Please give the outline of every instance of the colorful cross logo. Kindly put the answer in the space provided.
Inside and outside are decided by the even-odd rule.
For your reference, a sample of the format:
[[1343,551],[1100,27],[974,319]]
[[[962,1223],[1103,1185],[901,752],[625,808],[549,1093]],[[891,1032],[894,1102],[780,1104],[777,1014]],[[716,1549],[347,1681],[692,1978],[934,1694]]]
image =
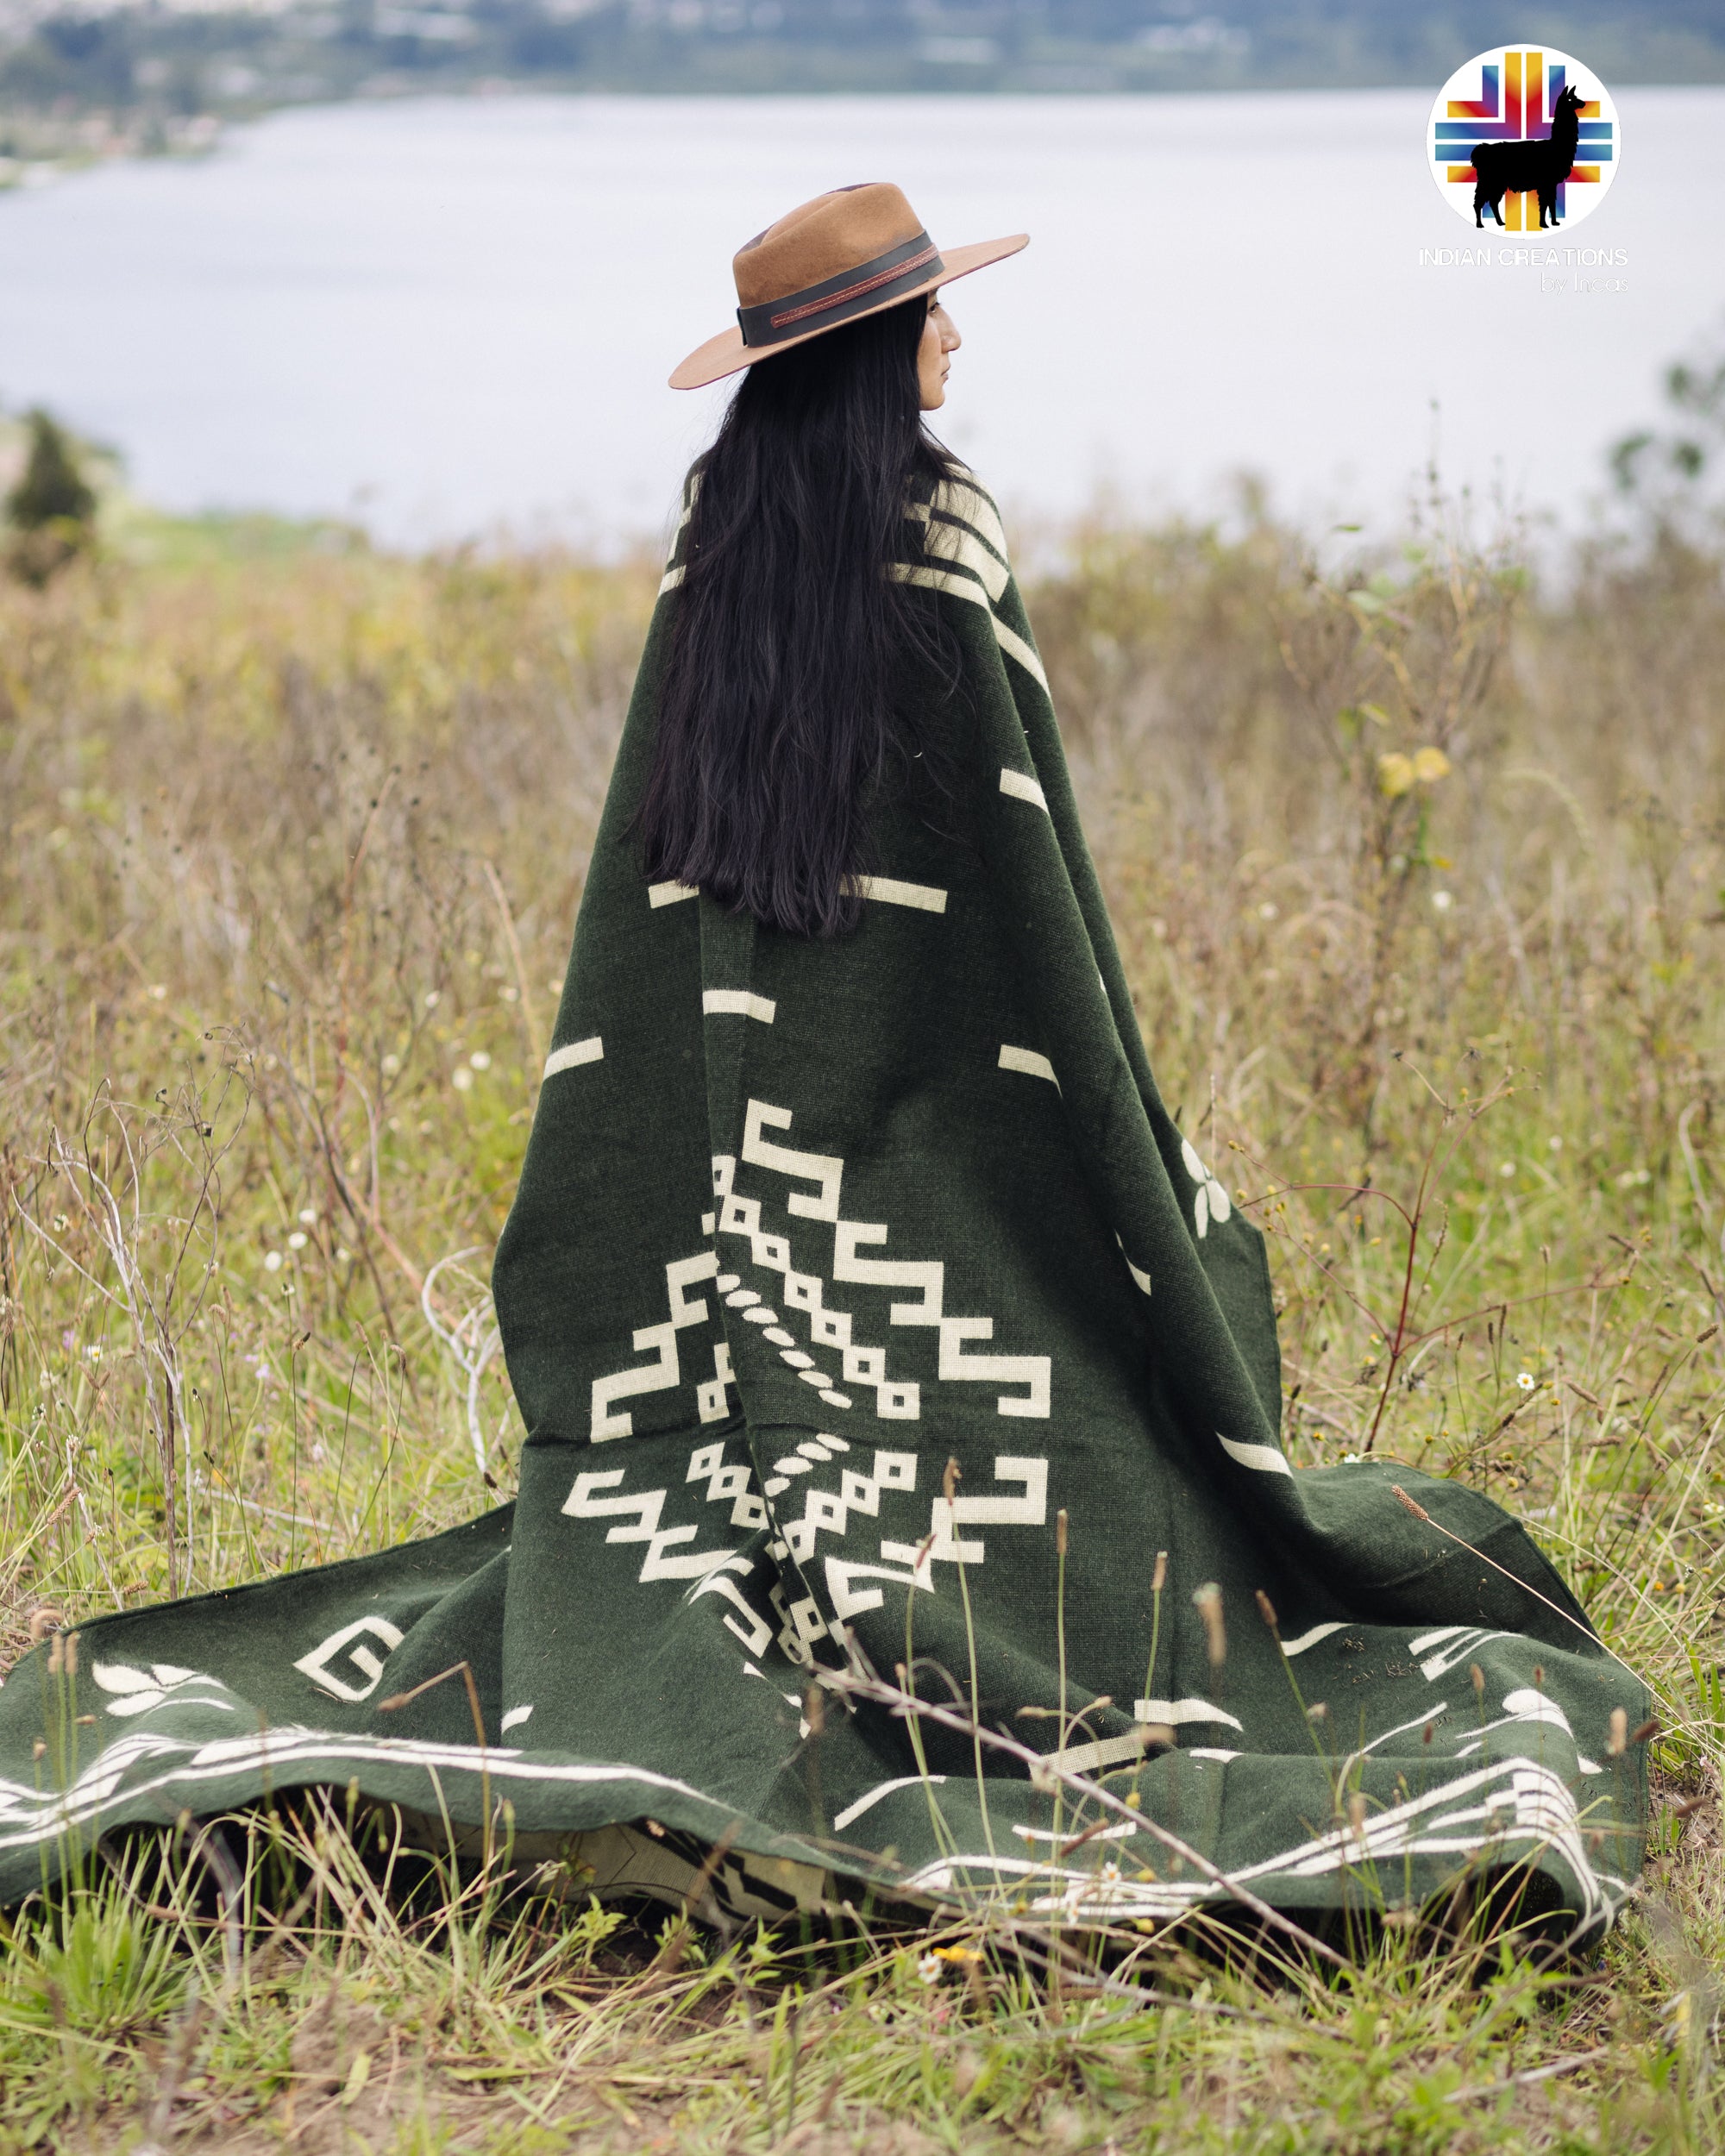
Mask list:
[[[1613,177],[1621,147],[1620,126],[1611,100],[1598,79],[1569,56],[1546,48],[1508,47],[1477,56],[1451,77],[1433,106],[1427,148],[1435,179],[1454,207],[1471,222],[1475,216],[1477,174],[1472,154],[1481,145],[1545,141],[1556,135],[1566,119],[1576,135],[1572,162],[1555,189],[1555,222],[1559,225],[1579,219],[1596,207]],[[1500,197],[1502,229],[1509,233],[1536,232],[1542,223],[1538,191],[1509,187]],[[1564,93],[1573,84],[1574,91],[1565,104]]]

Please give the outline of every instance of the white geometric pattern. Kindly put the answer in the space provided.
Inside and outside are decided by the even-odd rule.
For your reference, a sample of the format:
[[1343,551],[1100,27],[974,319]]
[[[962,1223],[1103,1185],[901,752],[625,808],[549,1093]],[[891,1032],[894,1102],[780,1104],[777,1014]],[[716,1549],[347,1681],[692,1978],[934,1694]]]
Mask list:
[[[1409,1799],[1303,1839],[1283,1852],[1230,1871],[1229,1881],[1258,1887],[1276,1877],[1308,1879],[1378,1867],[1387,1878],[1396,1877],[1399,1860],[1426,1854],[1459,1858],[1496,1847],[1508,1858],[1529,1848],[1552,1852],[1561,1859],[1580,1892],[1582,1924],[1594,1922],[1628,1891],[1627,1881],[1593,1869],[1575,1796],[1555,1771],[1525,1757],[1512,1757]],[[1032,1909],[1080,1919],[1169,1917],[1206,1900],[1226,1896],[1226,1890],[1201,1877],[1170,1878],[1110,1865],[1092,1871],[1036,1860],[957,1852],[910,1874],[906,1886],[939,1894],[971,1877],[1020,1876],[1032,1890]]]
[[944,915],[950,893],[944,888],[878,876],[861,875],[850,880],[850,887],[858,895],[875,901]]
[[1003,1044],[1000,1048],[997,1067],[1001,1069],[1037,1076],[1053,1083],[1059,1091],[1058,1080],[1051,1059],[1039,1053],[1022,1047]]
[[1134,1720],[1141,1724],[1158,1724],[1178,1727],[1197,1722],[1226,1724],[1239,1731],[1243,1727],[1239,1719],[1218,1707],[1195,1696],[1175,1700],[1138,1698],[1133,1704]]
[[1317,1624],[1302,1634],[1281,1643],[1283,1655],[1288,1658],[1299,1655],[1333,1634],[1346,1628],[1342,1620],[1330,1620]]
[[1409,1652],[1421,1658],[1421,1671],[1428,1682],[1433,1682],[1453,1668],[1472,1658],[1478,1648],[1490,1639],[1515,1636],[1506,1632],[1453,1625],[1421,1634],[1409,1640]]
[[924,545],[928,555],[963,566],[980,581],[991,604],[1002,597],[1010,578],[1005,536],[994,505],[976,490],[948,485],[941,489],[933,504],[933,514],[925,509],[910,514],[927,525]]
[[724,1463],[724,1441],[719,1440],[697,1449],[692,1455],[685,1482],[706,1482],[705,1499],[707,1503],[731,1501],[731,1524],[750,1532],[766,1526],[769,1515],[761,1497],[751,1493],[753,1470],[746,1462]]
[[[681,1546],[694,1540],[700,1531],[694,1524],[662,1529],[659,1522],[669,1492],[662,1489],[633,1495],[600,1495],[624,1481],[624,1469],[579,1473],[561,1511],[574,1518],[622,1517],[627,1524],[611,1527],[605,1539],[609,1545],[644,1543],[649,1546],[637,1580],[642,1583],[656,1580],[700,1579],[720,1566],[740,1564],[746,1573],[749,1560],[737,1558],[731,1548],[692,1552]],[[731,1514],[734,1520],[745,1502],[752,1503],[765,1517],[758,1498],[748,1500],[742,1495],[750,1475],[743,1467]]]
[[[935,1498],[932,1504],[929,1532],[919,1544],[883,1539],[879,1547],[883,1564],[828,1557],[823,1568],[837,1626],[849,1618],[881,1606],[882,1594],[877,1587],[857,1588],[857,1581],[881,1581],[933,1592],[932,1568],[938,1562],[980,1566],[986,1559],[986,1545],[979,1539],[955,1539],[953,1528],[993,1525],[1044,1526],[1046,1521],[1049,1463],[1045,1458],[1000,1456],[994,1461],[996,1482],[1021,1485],[1019,1493]],[[877,1488],[914,1488],[915,1455],[875,1454]],[[907,1463],[906,1479],[889,1481],[881,1476],[881,1463]],[[781,1531],[790,1545],[791,1529],[781,1523]],[[805,1539],[812,1545],[812,1527]]]
[[1291,1476],[1293,1470],[1285,1456],[1274,1446],[1233,1439],[1218,1432],[1218,1439],[1226,1452],[1239,1463],[1255,1471]]
[[[1051,1363],[1046,1356],[980,1355],[967,1351],[967,1344],[993,1338],[993,1318],[950,1316],[944,1309],[944,1265],[938,1260],[885,1260],[861,1254],[888,1241],[888,1226],[839,1218],[844,1159],[782,1146],[766,1134],[791,1127],[792,1112],[750,1099],[747,1105],[741,1161],[818,1187],[788,1193],[784,1204],[790,1215],[832,1223],[834,1232],[833,1282],[914,1290],[918,1299],[892,1302],[888,1317],[893,1326],[932,1328],[938,1333],[938,1376],[940,1381],[1024,1385],[1024,1394],[1001,1394],[995,1404],[1000,1415],[1045,1418],[1051,1412]],[[821,1276],[796,1269],[788,1238],[761,1230],[761,1200],[742,1197],[735,1189],[738,1161],[728,1156],[714,1156],[718,1233],[748,1237],[755,1265],[785,1275],[784,1301],[808,1319],[812,1349],[838,1351],[845,1382],[875,1389],[877,1416],[892,1420],[920,1419],[919,1386],[888,1378],[886,1349],[856,1342],[852,1313],[827,1307]],[[850,1406],[824,1371],[799,1371],[831,1405]]]
[[1221,1183],[1214,1176],[1189,1140],[1182,1139],[1182,1159],[1191,1178],[1199,1187],[1194,1202],[1194,1214],[1196,1234],[1201,1238],[1206,1236],[1210,1220],[1223,1225],[1230,1217],[1231,1203]]
[[782,1510],[777,1519],[778,1529],[791,1555],[801,1564],[815,1554],[816,1536],[820,1531],[841,1536],[847,1532],[850,1514],[859,1512],[872,1519],[878,1516],[882,1489],[914,1490],[917,1471],[916,1454],[878,1450],[874,1452],[871,1475],[847,1466],[841,1472],[841,1487],[837,1495],[812,1488],[806,1491],[802,1518],[794,1520]]
[[704,1015],[741,1015],[769,1025],[775,1023],[776,1006],[775,1000],[745,990],[709,989],[703,992],[702,1006]]
[[[105,1709],[110,1716],[130,1717],[165,1703],[213,1706],[227,1712],[235,1711],[233,1701],[220,1696],[220,1681],[203,1672],[165,1664],[151,1664],[147,1670],[123,1664],[95,1662],[91,1670],[97,1686],[112,1695]],[[191,1693],[187,1688],[202,1684],[216,1695]]]
[[603,1059],[603,1042],[600,1037],[595,1036],[556,1048],[547,1058],[542,1075],[543,1079],[547,1080],[561,1072],[597,1062]]
[[984,588],[971,577],[919,565],[892,564],[887,572],[890,580],[944,592],[976,605],[984,611],[1001,652],[1013,658],[1047,693],[1047,676],[1034,647],[1000,618],[989,605]]
[[1009,797],[1023,800],[1048,812],[1048,805],[1044,790],[1035,778],[1003,767],[1000,775],[1000,791]]
[[[681,1381],[676,1332],[709,1319],[709,1307],[704,1298],[687,1299],[684,1289],[718,1275],[718,1257],[710,1250],[669,1263],[665,1267],[670,1316],[668,1321],[637,1329],[631,1338],[637,1353],[655,1351],[660,1359],[645,1369],[637,1368],[599,1377],[593,1382],[590,1439],[595,1443],[632,1435],[632,1417],[614,1412],[617,1401],[674,1388]],[[701,1420],[718,1420],[724,1413],[724,1385],[730,1376],[728,1351],[720,1343],[712,1383],[718,1387],[718,1412],[708,1413],[711,1388],[702,1387]]]
[[[945,912],[949,894],[944,888],[880,876],[861,875],[847,879],[847,887],[855,894],[875,901],[940,914]],[[674,881],[652,883],[647,887],[649,907],[655,910],[699,897],[699,887]]]
[[[1048,1459],[1000,1456],[993,1464],[997,1490],[932,1501],[927,1533],[920,1542],[881,1538],[879,1562],[829,1555],[822,1566],[833,1618],[830,1624],[812,1595],[787,1602],[784,1579],[768,1575],[772,1619],[755,1606],[742,1588],[756,1572],[756,1561],[732,1547],[693,1549],[699,1526],[662,1525],[671,1493],[666,1487],[624,1495],[624,1470],[580,1471],[561,1510],[572,1519],[608,1519],[607,1544],[646,1545],[637,1582],[694,1581],[688,1601],[714,1594],[731,1606],[721,1620],[752,1656],[775,1643],[794,1664],[809,1664],[814,1645],[829,1634],[844,1643],[846,1619],[881,1605],[881,1582],[932,1593],[936,1563],[981,1566],[988,1554],[983,1539],[955,1529],[1047,1524]],[[729,1506],[729,1524],[746,1535],[770,1528],[769,1557],[806,1566],[817,1557],[819,1535],[845,1536],[856,1515],[878,1520],[883,1495],[914,1495],[920,1465],[916,1453],[875,1450],[867,1472],[844,1461],[837,1491],[807,1485],[799,1515],[769,1510],[768,1500],[852,1449],[837,1436],[821,1434],[800,1441],[794,1453],[777,1461],[762,1497],[747,1460],[726,1460],[727,1441],[714,1439],[691,1451],[685,1484],[705,1484],[704,1501]]]
[[[1503,1697],[1505,1714],[1501,1719],[1477,1727],[1465,1740],[1456,1745],[1454,1756],[1460,1759],[1486,1747],[1490,1735],[1502,1728],[1540,1722],[1557,1727],[1573,1740],[1573,1732],[1569,1719],[1561,1706],[1535,1688],[1514,1689]],[[1590,1771],[1584,1764],[1583,1771]]]
[[[368,1614],[336,1630],[292,1665],[329,1695],[354,1703],[365,1700],[376,1688],[383,1675],[384,1661],[375,1650],[380,1646],[385,1658],[400,1645],[405,1634],[392,1622],[379,1614]],[[356,1684],[335,1673],[331,1663],[345,1650],[346,1659],[361,1680]]]

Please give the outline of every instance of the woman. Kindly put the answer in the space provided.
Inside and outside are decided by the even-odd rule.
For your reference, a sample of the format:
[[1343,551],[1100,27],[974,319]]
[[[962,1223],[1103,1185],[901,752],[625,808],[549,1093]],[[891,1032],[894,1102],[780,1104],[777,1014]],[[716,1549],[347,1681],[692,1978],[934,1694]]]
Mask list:
[[[1276,1326],[1262,1238],[1159,1100],[1074,805],[1043,671],[989,497],[924,430],[960,345],[942,289],[1025,244],[1021,236],[942,256],[895,187],[825,195],[773,225],[736,257],[740,322],[678,368],[685,388],[747,369],[712,448],[692,474],[598,841],[524,1175],[496,1263],[495,1297],[527,1438],[516,1506],[412,1549],[88,1630],[98,1684],[158,1742],[147,1768],[160,1806],[235,1801],[268,1781],[333,1780],[385,1797],[472,1826],[504,1795],[527,1846],[561,1849],[607,1888],[706,1895],[752,1912],[831,1896],[834,1872],[945,1890],[1004,1880],[1082,1916],[1160,1916],[1232,1897],[1294,1911],[1422,1902],[1469,1865],[1527,1864],[1584,1927],[1606,1921],[1639,1865],[1642,1780],[1611,1733],[1642,1720],[1647,1702],[1517,1526],[1477,1494],[1377,1463],[1293,1474],[1282,1451]],[[1137,1808],[1075,1849],[1064,1771],[1097,1777]],[[906,1719],[877,1695],[900,1667],[946,1720]]]

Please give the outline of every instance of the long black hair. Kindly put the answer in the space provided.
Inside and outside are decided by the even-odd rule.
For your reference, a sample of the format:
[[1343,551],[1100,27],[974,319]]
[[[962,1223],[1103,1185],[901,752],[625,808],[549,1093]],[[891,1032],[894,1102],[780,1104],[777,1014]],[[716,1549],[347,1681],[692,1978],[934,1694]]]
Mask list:
[[907,684],[957,686],[958,663],[928,598],[887,573],[905,555],[906,509],[960,469],[921,423],[916,357],[930,303],[920,296],[827,333],[749,368],[698,473],[669,653],[661,684],[656,755],[637,820],[649,877],[695,886],[769,926],[806,936],[830,936],[854,926],[861,909],[855,878],[865,870],[865,802],[895,744],[908,746]]

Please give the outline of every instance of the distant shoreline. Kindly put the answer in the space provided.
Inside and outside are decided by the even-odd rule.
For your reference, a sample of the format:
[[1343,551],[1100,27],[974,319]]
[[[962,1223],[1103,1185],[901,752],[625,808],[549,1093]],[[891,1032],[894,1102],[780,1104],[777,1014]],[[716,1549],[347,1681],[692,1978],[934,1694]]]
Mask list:
[[[1272,0],[0,0],[0,186],[26,185],[47,172],[114,157],[197,153],[223,127],[314,106],[445,97],[1170,97],[1436,89],[1465,59],[1477,28],[1410,15],[1401,0],[1331,0],[1321,16]],[[1627,0],[1604,18],[1580,0],[1557,0],[1539,22],[1546,41],[1580,57],[1612,86],[1690,87],[1725,82],[1725,28],[1703,4]]]

